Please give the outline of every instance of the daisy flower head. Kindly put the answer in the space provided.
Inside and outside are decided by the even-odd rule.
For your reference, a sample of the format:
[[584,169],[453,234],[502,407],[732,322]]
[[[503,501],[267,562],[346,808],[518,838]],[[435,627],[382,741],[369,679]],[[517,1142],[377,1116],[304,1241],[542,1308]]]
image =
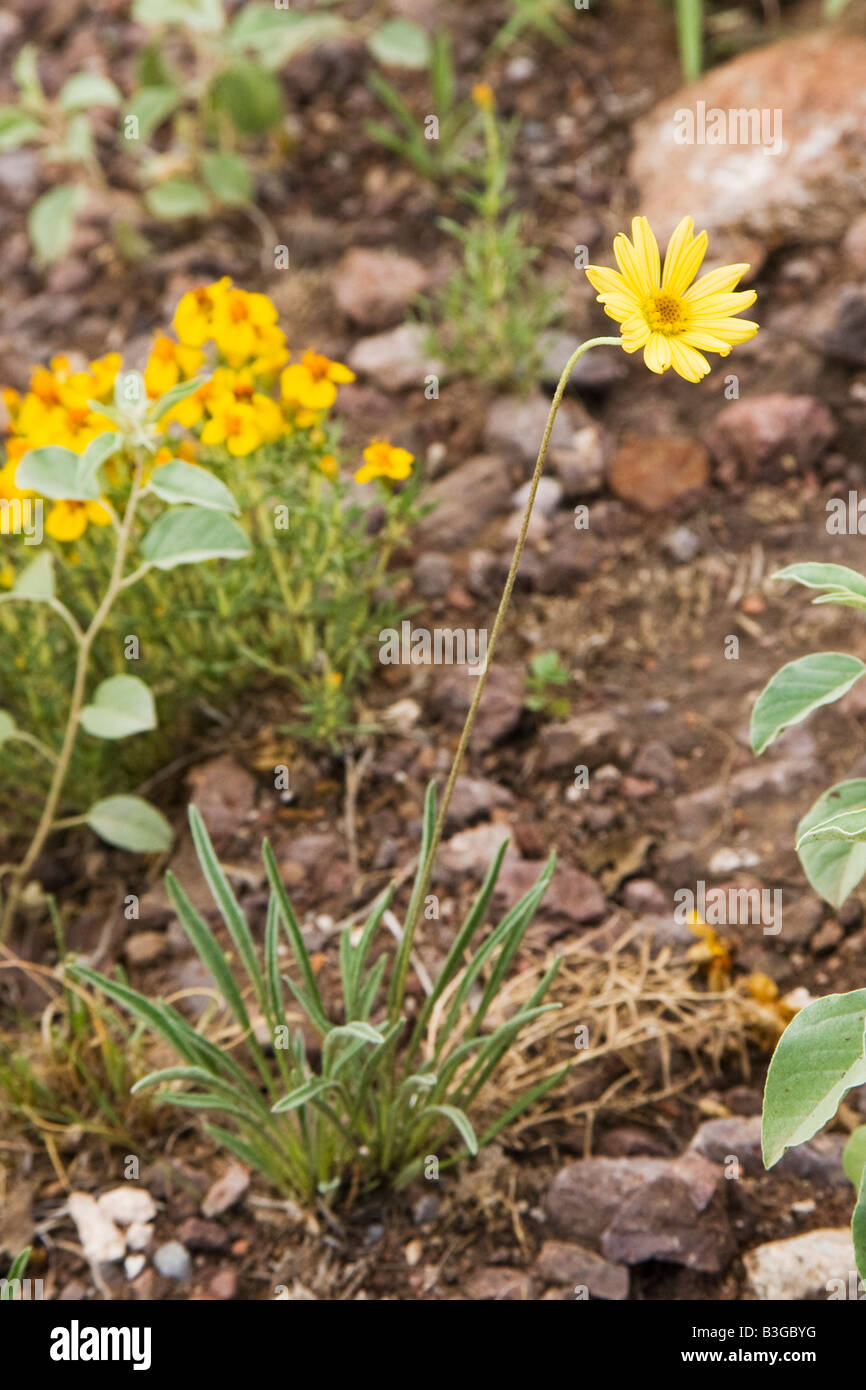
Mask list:
[[736,285],[750,266],[745,262],[716,269],[694,280],[707,251],[707,232],[695,236],[693,218],[683,217],[669,239],[662,268],[658,245],[646,217],[632,219],[632,240],[620,232],[612,245],[619,270],[591,265],[584,268],[608,316],[621,324],[623,349],[629,354],[642,350],[646,367],[659,375],[672,367],[685,380],[698,383],[711,369],[703,353],[709,351],[726,357],[733,347],[750,339],[759,330],[756,322],[735,317],[755,302],[755,291],[735,291]]

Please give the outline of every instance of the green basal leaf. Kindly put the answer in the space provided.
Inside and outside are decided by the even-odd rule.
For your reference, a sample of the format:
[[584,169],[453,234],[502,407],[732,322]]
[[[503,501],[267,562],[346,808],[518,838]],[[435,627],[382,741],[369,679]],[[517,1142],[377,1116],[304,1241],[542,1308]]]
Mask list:
[[217,33],[224,27],[225,17],[222,0],[135,0],[132,13],[135,22],[147,27],[162,25],[173,26],[201,33]]
[[146,204],[150,212],[161,219],[170,220],[204,217],[211,211],[211,204],[207,194],[198,184],[189,178],[176,177],[164,181],[147,190],[145,197]]
[[789,1024],[778,1043],[769,1067],[764,1097],[762,1132],[764,1165],[769,1168],[778,1161],[785,1149],[808,1140],[834,1116],[842,1098],[851,1087],[866,1082],[866,1057],[864,1053],[864,1026],[866,1022],[866,989],[843,994],[833,994],[814,1001],[803,1008]]
[[428,34],[416,23],[404,17],[395,17],[384,22],[367,40],[368,48],[378,62],[386,66],[395,66],[418,70],[428,68],[431,60],[431,44]]
[[0,710],[0,746],[5,741],[11,738],[14,738],[17,732],[17,728],[13,717],[4,710]]
[[120,739],[136,733],[154,729],[157,725],[153,696],[145,683],[136,676],[118,675],[102,682],[94,693],[93,701],[82,709],[80,720],[85,730],[92,735],[106,739]]
[[840,698],[866,673],[866,665],[857,658],[843,653],[828,652],[810,654],[784,666],[773,676],[759,696],[752,711],[750,734],[752,750],[758,754],[762,753],[784,729],[803,720],[816,709]]
[[91,829],[108,843],[118,848],[135,852],[165,852],[172,846],[173,832],[167,820],[159,811],[143,798],[132,795],[116,795],[97,801],[86,814],[86,822]]
[[69,78],[62,88],[58,98],[60,109],[66,113],[84,110],[93,106],[116,107],[121,101],[121,92],[110,78],[97,73],[83,72],[75,74]]
[[77,214],[86,200],[87,194],[84,188],[75,184],[62,184],[54,187],[40,197],[32,206],[28,214],[28,230],[38,265],[43,268],[64,258],[71,246]]
[[[137,125],[138,138],[146,140],[170,117],[180,104],[182,97],[180,89],[170,85],[152,85],[143,87],[135,93],[126,108],[124,115],[124,133],[129,129],[134,131]],[[135,123],[131,128],[125,124],[130,117]]]
[[165,512],[154,524],[146,534],[142,543],[142,552],[148,563],[164,571],[183,564],[194,563],[218,558],[235,559],[246,557],[251,551],[249,539],[237,523],[225,514],[202,507],[184,507]]
[[211,87],[211,96],[215,105],[230,118],[236,129],[243,134],[261,134],[279,125],[283,118],[285,106],[283,90],[277,78],[262,65],[251,59],[238,59],[218,74]]
[[190,503],[209,509],[231,513],[237,515],[239,508],[229,489],[215,475],[205,468],[177,459],[173,459],[153,470],[149,485],[151,491],[162,500],[171,504]]
[[0,106],[0,152],[8,152],[16,149],[39,136],[42,130],[42,125],[36,118],[13,106]]
[[288,60],[303,49],[348,31],[348,26],[336,16],[277,9],[272,5],[247,4],[240,9],[230,27],[228,38],[229,45],[236,51],[254,53],[261,63],[270,68],[282,67]]
[[813,840],[808,837],[813,829],[849,812],[859,812],[866,804],[866,779],[852,779],[833,786],[820,796],[797,826],[796,835],[797,852],[803,869],[813,889],[828,902],[838,908],[854,890],[866,872],[866,843],[840,837],[823,837]]
[[255,190],[255,183],[249,166],[243,156],[227,151],[216,151],[204,155],[201,160],[201,172],[205,183],[212,194],[222,204],[229,207],[239,207],[247,204],[252,200]]

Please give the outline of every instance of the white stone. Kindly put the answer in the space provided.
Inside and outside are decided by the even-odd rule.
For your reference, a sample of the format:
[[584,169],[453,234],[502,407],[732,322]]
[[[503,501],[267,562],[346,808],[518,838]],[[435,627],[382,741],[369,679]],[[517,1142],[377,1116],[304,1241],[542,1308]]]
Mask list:
[[119,1260],[125,1255],[125,1242],[123,1236],[114,1223],[89,1194],[76,1192],[71,1194],[68,1200],[67,1208],[77,1230],[85,1258],[92,1264],[110,1263]]

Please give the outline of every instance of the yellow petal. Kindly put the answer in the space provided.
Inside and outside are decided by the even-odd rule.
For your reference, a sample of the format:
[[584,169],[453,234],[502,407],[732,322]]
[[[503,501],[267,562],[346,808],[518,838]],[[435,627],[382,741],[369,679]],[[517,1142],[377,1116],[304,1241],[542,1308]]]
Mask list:
[[669,342],[673,367],[677,374],[686,380],[696,384],[711,370],[709,364],[701,353],[681,339],[672,338]]
[[655,236],[647,219],[639,216],[632,219],[632,237],[636,253],[642,262],[646,266],[652,287],[657,289],[660,279],[660,258],[658,244]]
[[721,294],[731,291],[746,271],[750,268],[748,263],[739,263],[714,269],[703,276],[683,294],[683,298],[690,304],[714,294]]
[[652,333],[644,350],[644,361],[646,366],[655,373],[660,374],[667,370],[671,365],[671,340],[658,333]]
[[666,250],[662,280],[662,287],[677,295],[683,294],[699,269],[707,249],[708,239],[705,230],[696,239],[693,234],[694,224],[692,217],[684,217],[672,234]]

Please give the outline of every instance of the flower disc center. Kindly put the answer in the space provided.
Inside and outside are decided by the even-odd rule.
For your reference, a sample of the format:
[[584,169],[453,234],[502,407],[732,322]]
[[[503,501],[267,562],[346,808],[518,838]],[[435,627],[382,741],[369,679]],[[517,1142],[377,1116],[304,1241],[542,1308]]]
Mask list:
[[646,316],[648,324],[652,331],[670,335],[681,332],[685,326],[682,302],[678,296],[665,291],[661,291],[651,296],[646,305]]

